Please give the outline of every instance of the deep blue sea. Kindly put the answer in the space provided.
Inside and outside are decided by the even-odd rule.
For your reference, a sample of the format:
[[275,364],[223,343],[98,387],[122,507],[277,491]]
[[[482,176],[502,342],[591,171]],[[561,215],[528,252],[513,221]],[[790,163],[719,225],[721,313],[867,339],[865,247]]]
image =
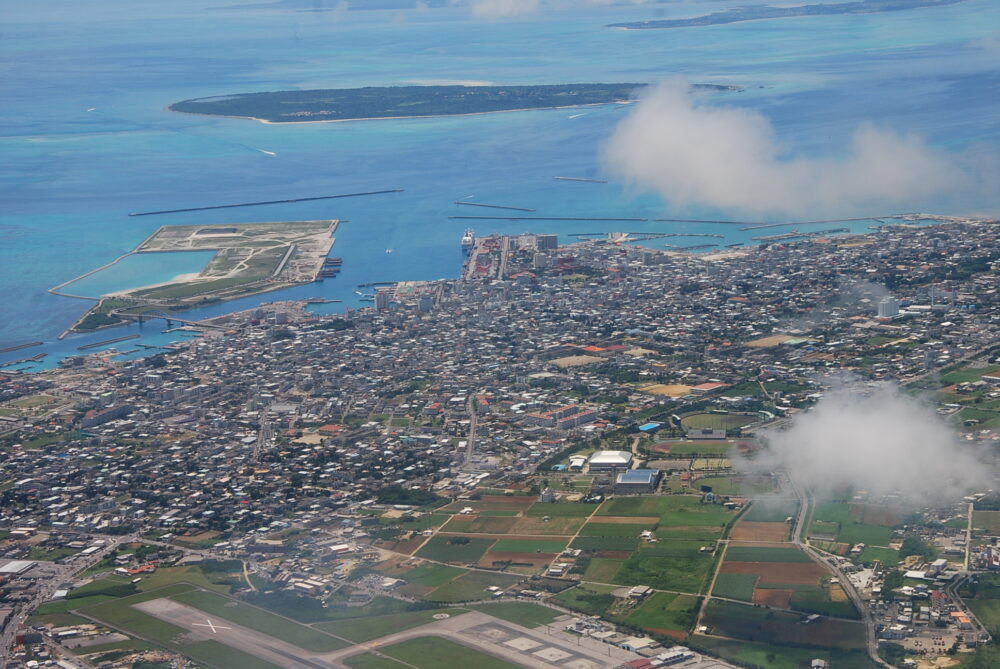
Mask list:
[[[359,282],[457,277],[462,259],[458,242],[466,226],[480,233],[568,233],[624,229],[725,233],[722,243],[749,242],[753,232],[696,224],[451,221],[447,216],[489,214],[452,203],[459,198],[537,209],[537,216],[734,218],[739,212],[690,207],[682,209],[612,179],[606,184],[554,181],[553,176],[605,178],[601,148],[628,108],[615,106],[427,119],[281,125],[172,113],[165,108],[180,99],[267,90],[472,81],[494,83],[655,82],[680,75],[693,83],[739,84],[746,90],[718,95],[718,103],[758,110],[772,123],[780,144],[800,154],[836,155],[863,120],[920,136],[935,148],[968,156],[995,154],[1000,144],[1000,2],[972,0],[944,7],[852,16],[824,16],[652,31],[608,30],[606,23],[704,14],[745,1],[549,8],[530,15],[492,21],[473,17],[468,8],[312,12],[270,6],[225,8],[230,0],[174,0],[157,4],[121,0],[4,2],[0,33],[0,348],[39,339],[45,346],[0,355],[0,362],[47,351],[44,363],[20,369],[51,367],[81,344],[142,331],[147,345],[171,341],[156,323],[55,340],[87,308],[85,302],[50,295],[45,290],[127,253],[160,225],[344,218],[332,254],[345,259],[338,278],[190,313],[195,319],[278,299],[320,296],[357,306]],[[118,272],[88,278],[88,290],[114,290],[161,281],[191,266],[150,259],[145,269],[131,261]],[[389,189],[405,192],[360,198],[128,218],[134,212]],[[943,196],[906,207],[911,212],[978,213],[994,205],[991,201]]]

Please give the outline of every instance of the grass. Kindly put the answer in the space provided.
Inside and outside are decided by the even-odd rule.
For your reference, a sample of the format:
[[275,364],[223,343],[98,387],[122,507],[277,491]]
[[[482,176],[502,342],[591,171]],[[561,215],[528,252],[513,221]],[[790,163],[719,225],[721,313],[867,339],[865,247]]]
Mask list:
[[438,587],[462,574],[467,573],[464,569],[431,563],[424,563],[402,576],[403,580],[413,584]]
[[390,658],[377,656],[371,653],[364,653],[347,658],[342,662],[352,669],[408,669],[407,666]]
[[624,621],[654,632],[687,632],[694,626],[701,601],[698,597],[659,592],[654,594],[633,611]]
[[621,524],[594,522],[589,522],[580,529],[580,536],[615,537],[638,537],[643,530],[650,530],[655,523],[635,524]]
[[758,417],[754,414],[726,414],[702,413],[682,417],[682,424],[685,429],[720,429],[733,430],[758,421]]
[[559,611],[535,604],[520,602],[500,602],[471,607],[474,609],[509,622],[531,628],[552,623],[557,618],[563,614]]
[[[422,669],[450,669],[461,666],[474,666],[478,669],[521,669],[520,665],[514,664],[443,638],[433,637],[420,637],[378,649],[380,653],[399,660],[404,663]],[[391,665],[367,665],[366,669],[377,667],[387,667]]]
[[500,539],[491,549],[491,552],[517,552],[540,553],[559,553],[566,548],[567,542],[558,540],[541,540]]
[[699,649],[703,649],[714,655],[744,666],[763,667],[770,669],[798,669],[809,664],[812,659],[824,659],[830,662],[830,666],[845,669],[874,669],[878,667],[864,653],[845,653],[772,645],[764,643],[753,643],[708,637],[697,636],[693,645]]
[[461,602],[488,599],[490,595],[486,588],[492,586],[506,588],[520,581],[520,577],[507,574],[477,571],[472,571],[443,585],[424,597],[428,600],[435,602]]
[[179,652],[194,659],[206,662],[222,669],[281,669],[275,665],[248,653],[227,645],[213,641],[205,641],[196,643],[185,643],[177,647]]
[[899,551],[894,549],[868,546],[864,549],[859,557],[861,562],[868,563],[876,559],[881,561],[884,565],[893,566],[899,562]]
[[698,553],[700,542],[689,542],[685,545],[679,541],[668,547],[644,548],[636,552],[625,561],[617,576],[617,582],[627,585],[646,585],[658,589],[697,593],[701,591],[713,562],[712,556]]
[[731,546],[726,553],[726,560],[732,562],[746,562],[807,563],[813,561],[798,548],[763,547],[751,546]]
[[605,550],[616,551],[633,551],[637,549],[639,542],[638,536],[629,537],[617,536],[608,537],[595,536],[579,536],[571,542],[571,547],[577,549],[599,551]]
[[259,608],[206,591],[191,591],[171,596],[171,599],[265,634],[278,638],[310,651],[317,652],[327,652],[343,648],[350,644],[341,640]]
[[556,517],[586,517],[595,511],[595,505],[591,504],[577,503],[563,503],[536,503],[529,507],[526,512],[526,516],[539,517],[547,516]]
[[176,584],[156,591],[139,594],[94,605],[80,610],[84,614],[141,637],[161,643],[168,644],[174,639],[188,633],[185,629],[165,622],[132,608],[132,604],[159,598],[176,596],[193,589],[190,585]]
[[[473,537],[462,537],[454,535],[447,535],[437,534],[416,553],[417,556],[432,560],[465,564],[477,562],[493,544],[496,539]],[[468,540],[464,543],[450,543],[456,539],[461,540]]]
[[1000,600],[996,599],[974,599],[965,601],[977,618],[988,631],[994,635],[1000,633]]
[[892,529],[879,526],[856,523],[843,524],[838,535],[838,541],[842,543],[856,544],[861,543],[868,545],[887,546],[893,534]]
[[600,558],[592,558],[583,575],[583,580],[588,581],[602,583],[614,583],[618,573],[624,563],[623,559]]
[[866,643],[864,626],[859,623],[825,619],[806,625],[801,623],[802,615],[777,612],[744,604],[714,600],[708,603],[703,621],[715,634],[740,639],[774,644],[845,650],[859,650],[865,648]]
[[749,602],[753,601],[754,590],[759,577],[754,574],[721,573],[717,576],[714,588],[712,592],[714,596],[740,600]]
[[450,608],[448,609],[431,609],[380,616],[349,619],[335,622],[320,623],[315,625],[316,629],[322,630],[357,643],[361,643],[430,623],[435,620],[434,616],[443,613],[455,616],[468,612],[460,608]]
[[583,584],[563,591],[552,599],[567,608],[590,615],[602,615],[615,601],[611,594],[617,587],[591,584]]

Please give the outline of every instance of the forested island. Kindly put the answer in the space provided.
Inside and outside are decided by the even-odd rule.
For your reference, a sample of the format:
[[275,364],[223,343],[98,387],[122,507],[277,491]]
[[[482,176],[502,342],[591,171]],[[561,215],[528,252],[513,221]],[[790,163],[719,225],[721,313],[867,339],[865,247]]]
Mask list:
[[[180,112],[254,119],[272,123],[282,123],[440,116],[593,105],[629,101],[637,89],[645,85],[637,83],[588,83],[577,84],[494,86],[402,86],[263,92],[191,99],[171,104],[169,109]],[[727,86],[712,87],[727,90]]]
[[859,0],[852,2],[829,4],[815,4],[786,7],[782,6],[757,5],[738,7],[706,15],[690,18],[640,21],[611,24],[607,27],[631,29],[661,29],[724,24],[755,20],[809,16],[875,13],[958,4],[964,0]]

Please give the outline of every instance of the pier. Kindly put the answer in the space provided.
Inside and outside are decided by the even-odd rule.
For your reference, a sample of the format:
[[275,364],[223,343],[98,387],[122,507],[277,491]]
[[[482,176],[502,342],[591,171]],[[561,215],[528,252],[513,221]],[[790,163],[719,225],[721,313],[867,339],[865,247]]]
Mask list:
[[599,179],[581,178],[573,177],[557,176],[552,177],[554,180],[575,182],[592,183],[599,183],[604,184],[609,182],[606,180]]
[[38,353],[31,357],[0,363],[0,368],[4,368],[26,363],[36,362],[42,359],[48,355],[48,353]]
[[221,209],[259,206],[333,199],[374,195],[403,192],[403,188],[384,190],[333,195],[298,198],[219,205],[141,212],[128,213],[128,216],[133,217],[179,213]]
[[802,232],[795,230],[785,233],[753,237],[752,240],[768,242],[787,240],[799,238],[809,238],[833,234],[850,232],[849,228],[842,227],[818,231],[806,232]]

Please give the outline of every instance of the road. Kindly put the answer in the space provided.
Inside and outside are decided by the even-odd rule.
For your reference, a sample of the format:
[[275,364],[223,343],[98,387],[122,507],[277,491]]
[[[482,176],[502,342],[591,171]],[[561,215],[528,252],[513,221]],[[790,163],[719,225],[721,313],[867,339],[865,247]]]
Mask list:
[[[867,651],[872,661],[884,667],[891,669],[892,666],[880,658],[878,651],[878,641],[875,630],[875,622],[867,605],[848,576],[808,544],[808,529],[805,524],[808,518],[811,501],[806,492],[801,488],[789,477],[787,481],[800,500],[800,508],[795,523],[792,540],[802,551],[817,563],[822,565],[836,575],[841,586],[861,615],[866,632],[866,643]],[[802,540],[805,533],[806,539]]]

